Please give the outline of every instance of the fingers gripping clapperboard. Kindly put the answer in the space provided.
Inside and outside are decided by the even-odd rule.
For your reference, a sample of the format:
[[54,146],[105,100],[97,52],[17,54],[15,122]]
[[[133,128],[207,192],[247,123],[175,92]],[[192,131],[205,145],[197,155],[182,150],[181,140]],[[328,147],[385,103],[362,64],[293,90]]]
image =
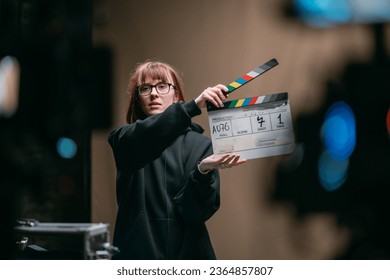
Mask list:
[[[235,100],[227,101],[222,108],[216,107],[209,102],[207,106],[210,130],[214,153],[215,154],[235,153],[248,160],[253,159],[292,153],[295,147],[295,141],[289,101],[287,92],[245,98]],[[227,85],[229,91],[224,94],[228,94],[249,82],[280,63],[274,58]]]

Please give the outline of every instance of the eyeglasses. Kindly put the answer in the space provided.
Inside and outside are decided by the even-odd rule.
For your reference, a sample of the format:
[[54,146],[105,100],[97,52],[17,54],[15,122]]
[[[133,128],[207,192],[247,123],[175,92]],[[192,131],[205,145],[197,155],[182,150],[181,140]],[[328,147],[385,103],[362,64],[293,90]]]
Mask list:
[[171,87],[175,89],[175,86],[169,83],[163,82],[161,82],[154,85],[150,84],[142,84],[137,87],[139,95],[143,96],[147,96],[150,95],[154,87],[158,93],[161,95],[169,94]]

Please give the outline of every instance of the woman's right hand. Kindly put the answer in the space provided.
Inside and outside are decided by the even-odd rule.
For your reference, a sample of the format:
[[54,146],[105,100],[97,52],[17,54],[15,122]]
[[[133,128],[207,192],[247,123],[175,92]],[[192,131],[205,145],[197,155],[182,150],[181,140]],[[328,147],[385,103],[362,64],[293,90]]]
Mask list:
[[221,107],[225,106],[223,105],[225,101],[228,96],[224,94],[226,93],[224,92],[228,92],[228,88],[225,85],[219,84],[213,87],[209,87],[202,92],[195,100],[195,102],[200,109],[205,108],[207,103],[207,101],[213,104],[213,105],[217,107]]

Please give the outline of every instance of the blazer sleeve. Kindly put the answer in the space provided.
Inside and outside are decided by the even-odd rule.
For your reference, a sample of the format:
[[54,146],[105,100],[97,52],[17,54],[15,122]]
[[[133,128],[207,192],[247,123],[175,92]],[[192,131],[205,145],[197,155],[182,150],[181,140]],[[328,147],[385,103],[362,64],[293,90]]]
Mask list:
[[127,124],[113,130],[109,135],[107,139],[112,148],[116,164],[119,169],[122,167],[131,168],[136,168],[142,166],[160,155],[162,151],[172,143],[191,123],[191,118],[202,113],[193,100],[187,103],[178,102],[168,107],[163,113],[150,116],[143,120],[138,120],[132,124]]

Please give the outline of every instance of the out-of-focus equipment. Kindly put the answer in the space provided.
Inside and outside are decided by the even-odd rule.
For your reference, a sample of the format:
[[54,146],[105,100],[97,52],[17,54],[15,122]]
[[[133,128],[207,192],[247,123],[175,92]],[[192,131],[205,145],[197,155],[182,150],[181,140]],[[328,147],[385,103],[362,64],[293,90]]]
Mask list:
[[98,223],[41,223],[36,220],[27,219],[18,221],[15,227],[17,251],[17,259],[49,259],[74,260],[81,259],[88,260],[109,259],[118,252],[118,249],[110,244],[110,236],[108,228],[108,224]]

